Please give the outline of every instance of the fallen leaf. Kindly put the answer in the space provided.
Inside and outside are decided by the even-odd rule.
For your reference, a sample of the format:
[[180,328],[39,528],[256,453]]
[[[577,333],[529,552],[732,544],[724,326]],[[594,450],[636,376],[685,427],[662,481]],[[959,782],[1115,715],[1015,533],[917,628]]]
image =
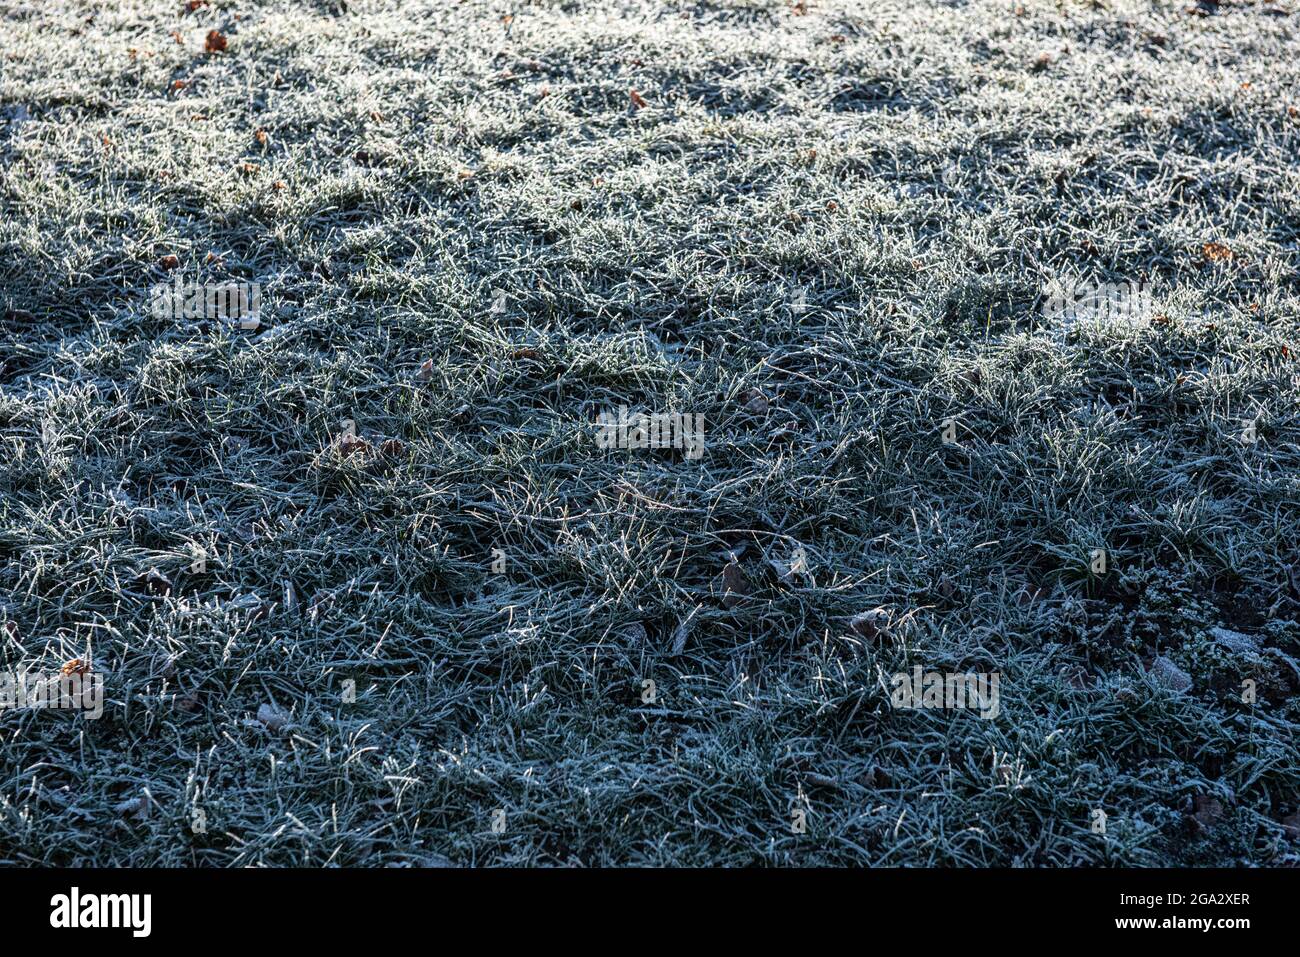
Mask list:
[[179,267],[179,258],[173,254],[168,254],[160,258],[159,263],[162,269],[171,270]]
[[340,453],[345,458],[359,452],[363,453],[369,449],[369,443],[364,439],[358,436],[354,433],[349,432],[340,436],[337,442],[337,446]]
[[744,575],[738,563],[733,561],[727,564],[722,571],[723,589],[722,599],[725,606],[731,608],[740,603],[749,593],[749,587]]
[[1149,673],[1158,684],[1164,687],[1177,692],[1185,692],[1191,688],[1193,683],[1191,676],[1169,659],[1163,656],[1159,656],[1152,661]]
[[1300,839],[1300,810],[1291,814],[1282,820],[1282,824],[1287,835],[1293,839]]
[[683,652],[692,629],[692,622],[699,609],[698,605],[681,621],[675,630],[672,651],[672,655],[679,655]]
[[152,595],[166,595],[171,593],[172,584],[165,574],[156,568],[152,568],[138,576],[136,580],[144,589],[148,593]]
[[1203,245],[1202,252],[1206,259],[1213,262],[1230,261],[1234,258],[1234,254],[1230,248],[1223,244],[1216,242],[1208,242]]
[[[265,617],[268,612],[269,606],[255,591],[245,594],[240,594],[224,602],[224,607],[233,613],[249,613],[250,619],[255,620]],[[244,535],[245,542],[251,542],[251,537]]]
[[1209,631],[1212,638],[1221,646],[1236,654],[1249,656],[1256,654],[1260,651],[1258,641],[1252,636],[1230,629],[1219,627],[1213,627]]
[[1223,804],[1217,799],[1208,795],[1197,795],[1194,800],[1195,809],[1192,816],[1200,826],[1207,828],[1213,826],[1224,814]]
[[779,579],[785,584],[795,580],[798,575],[810,575],[807,566],[806,550],[801,546],[796,546],[792,551],[788,561],[777,557],[768,557],[768,562],[776,572]]
[[269,136],[267,132],[264,128],[258,128],[255,132],[255,138],[258,143],[262,145],[268,144]]
[[401,455],[405,448],[404,444],[400,439],[394,438],[389,438],[382,443],[381,448],[382,454],[389,457],[395,457]]
[[872,639],[888,631],[890,620],[890,615],[888,610],[882,607],[878,607],[858,614],[850,619],[849,626],[852,631],[861,637]]
[[257,713],[257,720],[263,724],[267,729],[273,732],[278,732],[290,726],[290,717],[273,704],[268,703],[260,706]]
[[433,377],[434,364],[432,358],[427,358],[421,365],[415,376],[416,381],[422,383],[428,383]]
[[217,30],[211,30],[207,35],[205,42],[205,52],[210,54],[227,50],[227,38]]
[[648,107],[649,105],[648,101],[635,89],[630,89],[629,94],[630,100],[634,107],[638,109]]
[[60,669],[60,673],[65,676],[84,676],[90,673],[92,667],[89,661],[81,658],[74,658],[64,663]]
[[128,799],[121,802],[114,806],[115,813],[123,816],[133,815],[139,818],[148,816],[152,803],[148,795],[142,793],[139,797]]

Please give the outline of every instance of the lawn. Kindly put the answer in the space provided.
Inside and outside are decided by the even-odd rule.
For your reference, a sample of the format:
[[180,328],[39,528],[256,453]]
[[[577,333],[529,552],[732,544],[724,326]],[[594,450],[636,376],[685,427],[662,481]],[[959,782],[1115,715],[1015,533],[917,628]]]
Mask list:
[[[1294,0],[881,0],[655,2],[387,0],[0,2],[0,672],[86,670],[103,682],[103,713],[0,706],[0,864],[216,866],[644,865],[1105,866],[1300,865],[1300,8]],[[190,292],[234,283],[253,317],[216,314]],[[979,676],[978,697],[921,693],[953,676]],[[1081,287],[1134,308],[1069,308]]]

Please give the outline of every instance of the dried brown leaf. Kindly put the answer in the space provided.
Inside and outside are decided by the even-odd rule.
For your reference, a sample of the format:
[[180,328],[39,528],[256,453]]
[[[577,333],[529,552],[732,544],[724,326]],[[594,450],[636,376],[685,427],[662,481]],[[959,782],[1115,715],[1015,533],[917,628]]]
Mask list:
[[849,622],[850,629],[860,637],[871,639],[886,633],[890,623],[890,612],[881,606],[853,616]]
[[80,658],[74,658],[64,663],[60,669],[60,674],[66,676],[84,676],[90,673],[92,669],[92,665],[88,660]]

